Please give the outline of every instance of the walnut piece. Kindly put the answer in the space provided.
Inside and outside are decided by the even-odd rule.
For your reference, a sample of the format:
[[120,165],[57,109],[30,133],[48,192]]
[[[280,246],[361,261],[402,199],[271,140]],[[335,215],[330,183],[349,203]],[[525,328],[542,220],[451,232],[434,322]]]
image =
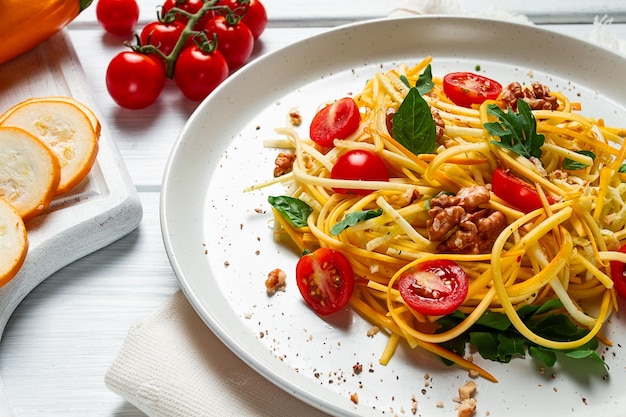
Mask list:
[[429,239],[433,241],[441,241],[437,248],[439,252],[466,253],[479,253],[490,249],[494,241],[506,225],[506,218],[503,213],[479,207],[488,202],[490,198],[489,190],[483,186],[472,186],[463,188],[455,195],[442,194],[430,200],[429,219],[427,223]]
[[291,153],[286,153],[280,152],[275,160],[274,177],[279,177],[288,173],[292,171],[293,165],[296,155]]
[[528,103],[531,109],[538,110],[556,110],[558,107],[557,97],[550,95],[549,87],[534,80],[531,85],[531,87],[524,87],[518,82],[514,82],[505,87],[502,92],[501,97],[507,107],[512,107],[515,111],[517,108],[517,100],[522,99]]
[[266,289],[268,294],[272,295],[276,293],[276,291],[285,291],[286,285],[286,279],[287,277],[285,272],[280,269],[273,269],[268,275],[268,277],[265,282]]

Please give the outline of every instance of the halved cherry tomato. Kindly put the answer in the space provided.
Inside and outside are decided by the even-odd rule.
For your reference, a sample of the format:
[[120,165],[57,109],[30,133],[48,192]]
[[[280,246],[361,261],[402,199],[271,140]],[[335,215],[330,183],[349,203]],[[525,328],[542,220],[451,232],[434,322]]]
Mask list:
[[[610,261],[611,271],[611,277],[616,291],[621,297],[626,298],[626,269],[625,271],[626,264],[618,261]],[[619,252],[626,253],[626,244],[619,249]]]
[[[502,169],[496,168],[492,178],[492,190],[494,194],[521,211],[527,213],[542,207],[542,202],[536,190],[532,185],[513,175],[507,171]],[[548,201],[550,204],[554,203],[554,200],[548,196]]]
[[341,252],[328,248],[319,248],[313,252],[301,257],[296,266],[296,278],[298,287],[303,298],[309,307],[322,316],[334,313],[346,306],[352,294],[355,284],[354,273],[349,261]]
[[444,75],[443,84],[444,92],[451,101],[460,106],[467,107],[472,107],[473,104],[480,104],[489,99],[497,99],[502,89],[501,84],[494,80],[480,75],[468,72],[455,72]]
[[[389,181],[389,176],[386,165],[380,157],[375,153],[367,150],[355,149],[347,152],[340,156],[334,165],[331,171],[331,178],[336,179],[356,180],[365,181]],[[355,189],[335,188],[334,191],[338,193],[346,194],[365,195],[370,193],[372,189]]]
[[325,147],[332,147],[334,139],[345,139],[358,128],[360,121],[360,115],[358,107],[355,101],[351,97],[346,97],[336,101],[317,112],[312,121],[310,127],[310,138],[319,145]]
[[465,272],[460,265],[453,261],[443,259],[427,261],[403,272],[396,283],[401,296],[408,306],[423,314],[430,315],[442,315],[451,314],[463,303],[468,292],[468,280]]

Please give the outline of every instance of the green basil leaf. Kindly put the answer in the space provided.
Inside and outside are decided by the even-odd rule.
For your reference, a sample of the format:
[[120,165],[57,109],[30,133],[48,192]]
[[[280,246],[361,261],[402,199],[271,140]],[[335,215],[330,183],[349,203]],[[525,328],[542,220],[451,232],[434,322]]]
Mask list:
[[626,173],[626,163],[623,164],[618,168],[618,172],[622,173]]
[[349,227],[354,226],[358,223],[369,219],[377,217],[382,215],[382,208],[377,210],[369,210],[357,212],[352,212],[347,214],[344,219],[333,226],[330,231],[330,235],[337,236],[342,232]]
[[393,117],[392,126],[392,134],[394,138],[407,149],[415,155],[433,153],[436,148],[436,125],[431,113],[429,105],[421,96],[417,88],[412,87],[409,92]]
[[307,221],[308,217],[313,211],[311,207],[303,201],[293,197],[287,196],[269,196],[268,201],[283,217],[295,227],[299,228],[307,226]]
[[432,71],[430,63],[419,76],[415,86],[421,96],[430,92],[434,86],[434,82],[432,80]]
[[[589,165],[572,160],[568,158],[565,158],[562,163],[562,168],[570,170],[577,170],[586,168]],[[592,151],[584,150],[577,150],[576,153],[582,154],[591,157],[595,161],[595,155]]]
[[407,87],[411,87],[408,79],[403,73],[401,76],[400,74],[400,79],[406,86]]

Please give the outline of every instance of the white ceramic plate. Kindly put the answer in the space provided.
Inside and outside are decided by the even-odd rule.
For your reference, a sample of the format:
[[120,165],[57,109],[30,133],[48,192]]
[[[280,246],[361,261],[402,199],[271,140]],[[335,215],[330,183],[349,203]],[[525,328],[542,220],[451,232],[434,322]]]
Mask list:
[[[283,193],[280,186],[244,194],[244,187],[271,178],[276,149],[263,149],[262,140],[275,137],[272,128],[286,125],[288,111],[296,107],[304,117],[303,135],[318,104],[360,90],[371,74],[401,63],[414,64],[427,55],[433,55],[433,73],[441,75],[454,70],[474,71],[479,64],[481,73],[503,82],[538,80],[581,101],[585,113],[615,124],[626,121],[625,60],[615,54],[580,41],[534,27],[494,21],[447,17],[421,17],[376,21],[342,27],[295,44],[257,60],[220,87],[193,114],[176,143],[166,169],[162,191],[161,214],[163,236],[170,261],[187,296],[200,316],[227,346],[266,378],[289,392],[331,414],[362,416],[412,415],[413,398],[418,402],[418,415],[453,416],[458,387],[469,378],[460,368],[443,366],[438,359],[419,350],[400,349],[387,366],[377,364],[386,340],[386,335],[366,336],[370,325],[348,309],[328,320],[319,319],[301,300],[293,277],[297,254],[273,243],[267,196]],[[611,371],[587,362],[585,368],[571,364],[543,370],[531,359],[516,359],[505,365],[476,359],[501,381],[497,384],[478,379],[478,415],[509,416],[552,415],[617,417],[626,377],[626,334],[622,318],[614,315],[607,334],[617,345],[603,352]],[[267,274],[276,267],[289,272],[287,291],[268,298],[264,284]],[[355,375],[352,365],[363,364],[363,372]],[[358,392],[358,405],[350,401],[350,393]]]

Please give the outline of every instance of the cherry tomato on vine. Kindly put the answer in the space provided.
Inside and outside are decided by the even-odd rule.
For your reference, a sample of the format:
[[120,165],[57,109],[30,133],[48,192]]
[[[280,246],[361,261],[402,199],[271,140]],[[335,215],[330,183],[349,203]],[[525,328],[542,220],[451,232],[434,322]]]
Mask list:
[[109,94],[118,105],[131,109],[140,109],[148,106],[155,102],[163,89],[166,77],[164,66],[152,56],[130,51],[118,53],[110,62],[106,72],[106,84]]
[[136,0],[98,0],[96,7],[96,17],[99,22],[107,32],[117,35],[122,36],[130,34],[139,17],[139,7]]
[[357,130],[360,122],[360,115],[358,107],[355,101],[349,97],[344,97],[328,105],[317,112],[312,120],[309,131],[311,139],[320,146],[327,147],[332,147],[334,139],[344,139]]
[[230,70],[232,71],[243,65],[250,57],[254,47],[254,38],[248,27],[243,22],[230,22],[228,18],[223,16],[215,16],[208,21],[204,27],[207,36],[211,39],[214,33],[217,37],[217,50],[220,51],[226,60]]
[[[625,271],[626,264],[618,261],[610,261],[611,271],[611,277],[614,284],[615,291],[622,297],[626,299],[626,269]],[[619,252],[626,253],[626,244],[619,249]]]
[[217,3],[220,5],[228,6],[234,13],[242,17],[242,21],[251,31],[255,40],[259,38],[264,31],[267,25],[268,19],[265,7],[263,5],[259,0],[221,0]]
[[156,47],[166,56],[170,54],[174,48],[183,32],[185,25],[178,21],[173,22],[168,24],[157,21],[153,21],[144,26],[140,34],[140,41],[142,45],[151,45]]
[[468,292],[468,280],[465,272],[460,265],[453,261],[444,259],[426,261],[413,268],[408,269],[402,273],[397,282],[397,286],[401,296],[408,306],[421,313],[428,315],[442,315],[451,314],[463,303]]
[[443,84],[444,92],[451,101],[460,106],[466,107],[470,107],[474,104],[480,104],[489,99],[497,99],[502,89],[501,84],[496,81],[486,77],[468,72],[456,72],[445,75],[443,79]]
[[[494,194],[521,211],[527,213],[539,208],[543,207],[541,200],[537,191],[533,186],[520,178],[503,169],[496,168],[492,178],[492,190]],[[547,201],[551,204],[555,202],[550,196]]]
[[323,316],[335,313],[347,305],[354,290],[355,282],[353,270],[349,261],[341,252],[328,248],[319,248],[313,252],[303,256],[299,260],[296,267],[296,276],[297,284],[301,294],[307,305],[319,315]]
[[216,87],[228,77],[229,69],[225,59],[221,53],[217,50],[210,53],[203,52],[196,44],[183,50],[177,60],[174,72],[174,81],[182,93],[191,100],[200,101],[210,94]]
[[[331,178],[336,179],[370,181],[389,181],[389,175],[385,164],[378,154],[367,150],[355,149],[342,154],[335,163],[331,171]],[[372,190],[364,189],[356,189],[334,188],[335,193],[363,195],[369,194]]]
[[[163,4],[163,15],[175,7],[185,11],[191,14],[195,14],[202,8],[204,4],[204,0],[165,0]],[[194,29],[201,29],[211,16],[211,13],[206,13],[196,24]],[[179,14],[176,16],[176,20],[186,25],[188,18]]]

